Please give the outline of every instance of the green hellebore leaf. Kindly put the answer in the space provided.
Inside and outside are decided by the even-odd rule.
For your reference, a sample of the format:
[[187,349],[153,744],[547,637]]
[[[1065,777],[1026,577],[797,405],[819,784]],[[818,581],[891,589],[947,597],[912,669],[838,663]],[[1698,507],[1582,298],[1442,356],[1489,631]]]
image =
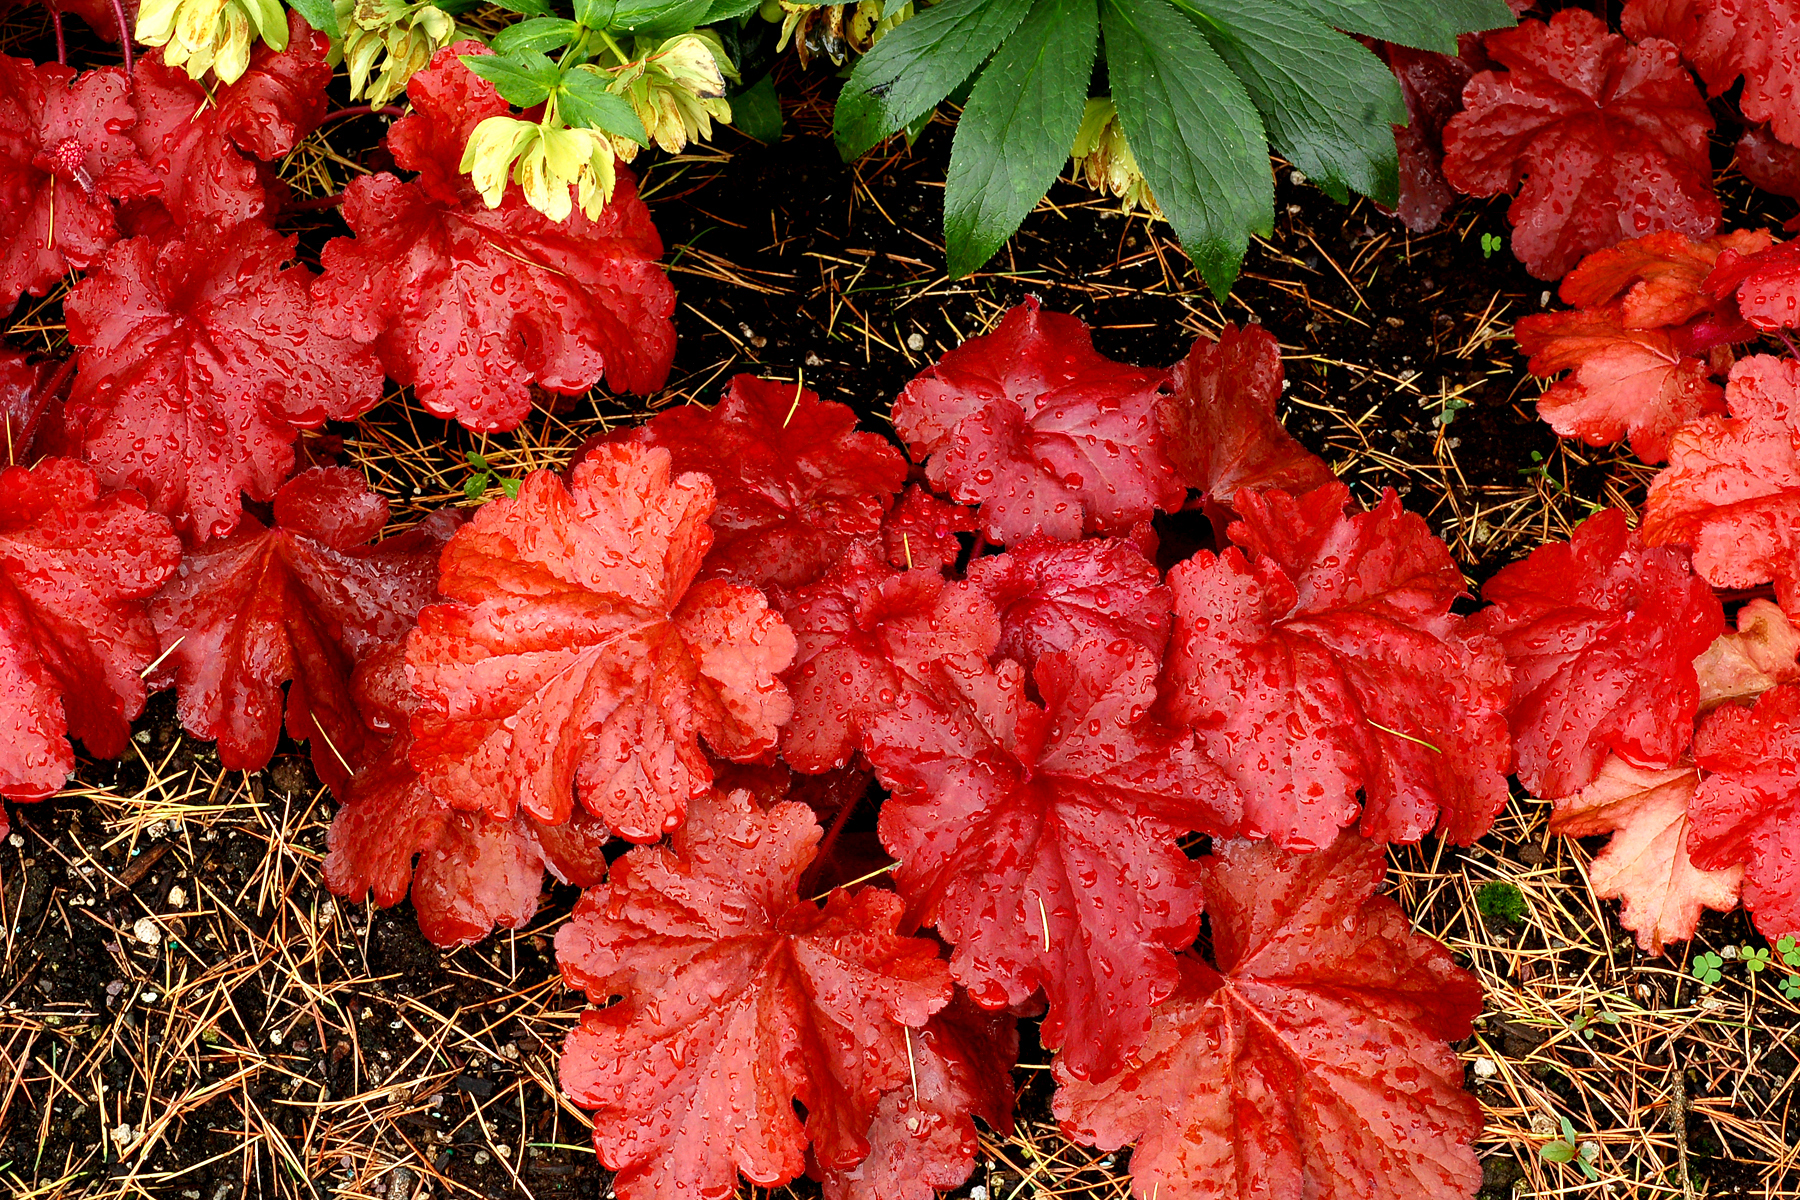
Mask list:
[[543,102],[561,83],[562,71],[543,54],[530,51],[515,51],[504,55],[463,55],[460,60],[480,77],[494,84],[501,97],[520,108],[529,108]]
[[504,55],[519,50],[547,53],[569,45],[581,31],[583,27],[574,21],[563,18],[545,17],[534,17],[507,27],[494,36],[490,44],[495,53]]
[[1413,0],[1293,0],[1296,4],[1334,28],[1415,48],[1453,55],[1458,53],[1457,34],[1509,27],[1516,22],[1505,0],[1435,0],[1429,4]]
[[332,38],[342,40],[342,32],[332,0],[289,0],[289,5],[314,29]]
[[507,10],[529,16],[555,16],[555,10],[548,0],[493,0],[497,5]]
[[1055,180],[1067,159],[1085,108],[1096,51],[1099,22],[1095,0],[1038,0],[977,81],[957,125],[947,177],[945,216],[948,273],[953,277],[963,277],[986,263],[1018,227]]
[[730,99],[733,126],[745,135],[765,144],[773,144],[779,141],[783,127],[783,116],[771,74],[765,74],[762,78]]
[[738,17],[755,10],[761,6],[761,0],[713,0],[703,20],[697,23],[701,25],[713,25],[725,20]]
[[557,113],[569,127],[587,127],[629,139],[641,145],[647,145],[649,140],[641,120],[625,99],[609,91],[605,77],[592,70],[576,67],[564,76],[558,92]]

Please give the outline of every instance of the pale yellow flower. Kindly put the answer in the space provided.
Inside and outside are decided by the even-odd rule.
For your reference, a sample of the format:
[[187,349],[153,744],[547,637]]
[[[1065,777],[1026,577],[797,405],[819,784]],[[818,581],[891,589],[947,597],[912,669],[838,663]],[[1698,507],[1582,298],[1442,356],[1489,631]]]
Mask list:
[[[670,153],[680,153],[690,141],[711,139],[713,120],[731,121],[730,105],[724,98],[726,76],[736,74],[721,44],[711,31],[697,31],[665,40],[646,53],[646,45],[633,47],[641,56],[628,64],[605,71],[613,78],[608,88],[625,99],[642,122],[651,143]],[[614,138],[614,148],[622,159],[631,162],[640,147],[626,139]]]
[[500,206],[509,177],[519,184],[527,203],[553,221],[566,221],[577,203],[588,219],[596,219],[611,197],[616,181],[613,147],[608,136],[589,129],[567,129],[533,123],[506,116],[494,116],[479,123],[468,142],[460,165],[490,209]]
[[1072,152],[1075,168],[1084,175],[1090,187],[1121,199],[1124,209],[1141,208],[1154,218],[1163,216],[1131,150],[1111,98],[1095,98],[1088,101]]
[[275,0],[151,0],[140,7],[135,37],[142,44],[162,47],[166,64],[184,69],[191,78],[198,79],[209,71],[222,83],[233,83],[247,70],[250,54],[258,37],[278,51],[287,46],[287,11]]
[[[344,35],[341,52],[350,77],[350,98],[363,99],[376,108],[387,104],[401,94],[412,76],[428,64],[435,53],[455,40],[458,32],[453,16],[431,3],[407,3],[403,0],[338,0],[337,9]],[[376,59],[386,52],[377,70]]]

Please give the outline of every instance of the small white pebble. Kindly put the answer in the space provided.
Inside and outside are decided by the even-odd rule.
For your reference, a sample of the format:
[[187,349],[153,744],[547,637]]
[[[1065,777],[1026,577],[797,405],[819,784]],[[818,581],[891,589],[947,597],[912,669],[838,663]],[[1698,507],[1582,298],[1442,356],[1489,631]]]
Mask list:
[[1293,186],[1304,186],[1308,181],[1307,176],[1297,169],[1290,170],[1289,181]]
[[823,365],[824,360],[812,351],[808,351],[804,358],[804,364],[809,367],[817,367]]
[[1490,1058],[1483,1056],[1473,1060],[1473,1069],[1476,1076],[1482,1078],[1493,1078],[1497,1073],[1497,1064]]
[[982,1185],[976,1185],[970,1189],[969,1196],[969,1200],[989,1200],[989,1196],[988,1189]]
[[335,920],[337,913],[334,901],[326,898],[320,905],[318,911],[318,919],[321,927],[329,927]]
[[110,1131],[110,1135],[116,1144],[122,1154],[133,1140],[133,1128],[127,1123],[122,1123]]
[[508,1060],[517,1060],[520,1056],[520,1052],[516,1044],[510,1042],[503,1045],[500,1049],[501,1055]]
[[169,890],[167,901],[170,906],[177,909],[184,907],[187,900],[185,890],[179,886],[174,886]]
[[15,848],[23,848],[25,844],[25,840],[21,834],[15,832],[10,835],[8,839],[8,844]]
[[509,1159],[512,1153],[510,1145],[504,1144],[499,1144],[495,1148],[501,1156]]
[[151,739],[151,732],[148,730],[142,730],[133,735],[135,741],[141,744],[148,744]]
[[279,1046],[282,1043],[284,1035],[280,1029],[270,1031],[268,1038],[270,1044]]
[[1552,294],[1550,290],[1546,289],[1541,292],[1540,299],[1540,307],[1547,307],[1550,303]]
[[925,344],[924,337],[919,332],[915,332],[907,337],[906,342],[907,348],[911,351],[916,352],[923,351]]
[[161,927],[152,917],[146,916],[138,919],[133,926],[133,935],[142,943],[147,946],[155,946],[160,943],[162,936]]
[[159,993],[153,991],[145,991],[140,994],[140,1000],[147,1003],[155,1003],[159,998]]
[[1739,956],[1739,950],[1737,946],[1733,945],[1726,945],[1718,951],[1721,958],[1728,960],[1736,960]]
[[487,1152],[478,1150],[473,1157],[473,1161],[478,1165],[485,1165],[490,1161],[490,1157]]

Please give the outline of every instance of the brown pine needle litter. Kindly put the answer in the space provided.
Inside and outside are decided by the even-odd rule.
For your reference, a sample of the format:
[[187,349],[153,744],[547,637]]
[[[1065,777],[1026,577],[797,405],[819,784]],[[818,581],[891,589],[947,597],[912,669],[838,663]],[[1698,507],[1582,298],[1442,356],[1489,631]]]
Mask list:
[[[582,1003],[559,983],[549,941],[575,896],[552,888],[533,926],[447,953],[422,942],[408,906],[384,912],[329,897],[319,878],[332,805],[302,748],[286,743],[264,772],[224,772],[210,746],[180,733],[168,694],[155,698],[122,762],[82,764],[76,782],[50,803],[19,806],[0,868],[0,1192],[16,1200],[499,1197],[609,1197],[582,1115],[557,1088],[556,1054]],[[847,170],[824,142],[829,104],[803,89],[778,148],[701,149],[652,166],[644,183],[679,292],[680,358],[668,389],[653,398],[549,398],[513,433],[477,436],[429,417],[397,395],[362,421],[308,435],[307,453],[357,466],[393,503],[396,530],[464,497],[476,453],[497,478],[562,467],[583,440],[672,404],[713,402],[729,375],[746,369],[811,386],[879,423],[904,380],[1030,293],[1090,322],[1103,353],[1161,366],[1226,321],[1263,320],[1287,352],[1287,424],[1368,501],[1390,486],[1444,538],[1473,583],[1604,505],[1638,505],[1651,472],[1628,455],[1558,442],[1531,412],[1537,392],[1509,338],[1514,319],[1545,307],[1544,289],[1502,254],[1488,264],[1474,249],[1482,232],[1504,231],[1500,205],[1466,205],[1453,225],[1420,238],[1362,204],[1343,210],[1279,172],[1277,233],[1253,248],[1242,283],[1223,307],[1198,287],[1167,230],[1064,183],[986,270],[969,280],[945,280],[937,225],[947,128],[935,125],[912,152],[897,143]],[[1654,958],[1640,953],[1586,883],[1592,844],[1547,835],[1547,805],[1519,796],[1479,845],[1395,848],[1390,886],[1421,932],[1440,939],[1479,975],[1489,1001],[1474,1036],[1459,1048],[1486,1113],[1484,1196],[1800,1197],[1800,1009],[1729,955],[1755,939],[1741,914],[1708,918],[1695,942]],[[1128,1155],[1072,1145],[1057,1135],[1046,1055],[1027,1037],[1017,1131],[984,1134],[975,1176],[955,1195],[1010,1200],[1128,1197]],[[328,196],[357,172],[358,122],[338,122],[307,139],[280,168],[300,197]],[[10,327],[15,342],[58,351],[66,342],[55,292]],[[1493,883],[1516,888],[1519,917],[1485,916],[1476,895]],[[1722,982],[1701,986],[1691,960],[1705,950],[1727,955]],[[1542,1159],[1566,1118],[1580,1148],[1577,1162]],[[807,1183],[745,1196],[817,1196]]]

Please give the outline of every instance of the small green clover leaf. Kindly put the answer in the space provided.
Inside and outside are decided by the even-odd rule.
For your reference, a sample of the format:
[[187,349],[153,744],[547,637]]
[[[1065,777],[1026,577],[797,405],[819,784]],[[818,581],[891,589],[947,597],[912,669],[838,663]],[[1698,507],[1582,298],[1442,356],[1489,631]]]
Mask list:
[[1790,1001],[1800,1002],[1800,975],[1787,975],[1777,987],[1782,995]]
[[1502,247],[1503,241],[1499,235],[1491,233],[1485,233],[1481,236],[1480,245],[1485,258],[1490,258]]
[[1777,948],[1785,965],[1800,971],[1800,943],[1795,936],[1790,934],[1782,937],[1777,944]]
[[1767,948],[1755,948],[1748,946],[1744,946],[1741,951],[1741,956],[1746,969],[1753,973],[1759,972],[1771,965],[1772,958],[1771,951]]
[[1693,977],[1703,984],[1717,984],[1722,978],[1722,968],[1725,962],[1717,953],[1707,952],[1700,955],[1694,960],[1691,970]]

